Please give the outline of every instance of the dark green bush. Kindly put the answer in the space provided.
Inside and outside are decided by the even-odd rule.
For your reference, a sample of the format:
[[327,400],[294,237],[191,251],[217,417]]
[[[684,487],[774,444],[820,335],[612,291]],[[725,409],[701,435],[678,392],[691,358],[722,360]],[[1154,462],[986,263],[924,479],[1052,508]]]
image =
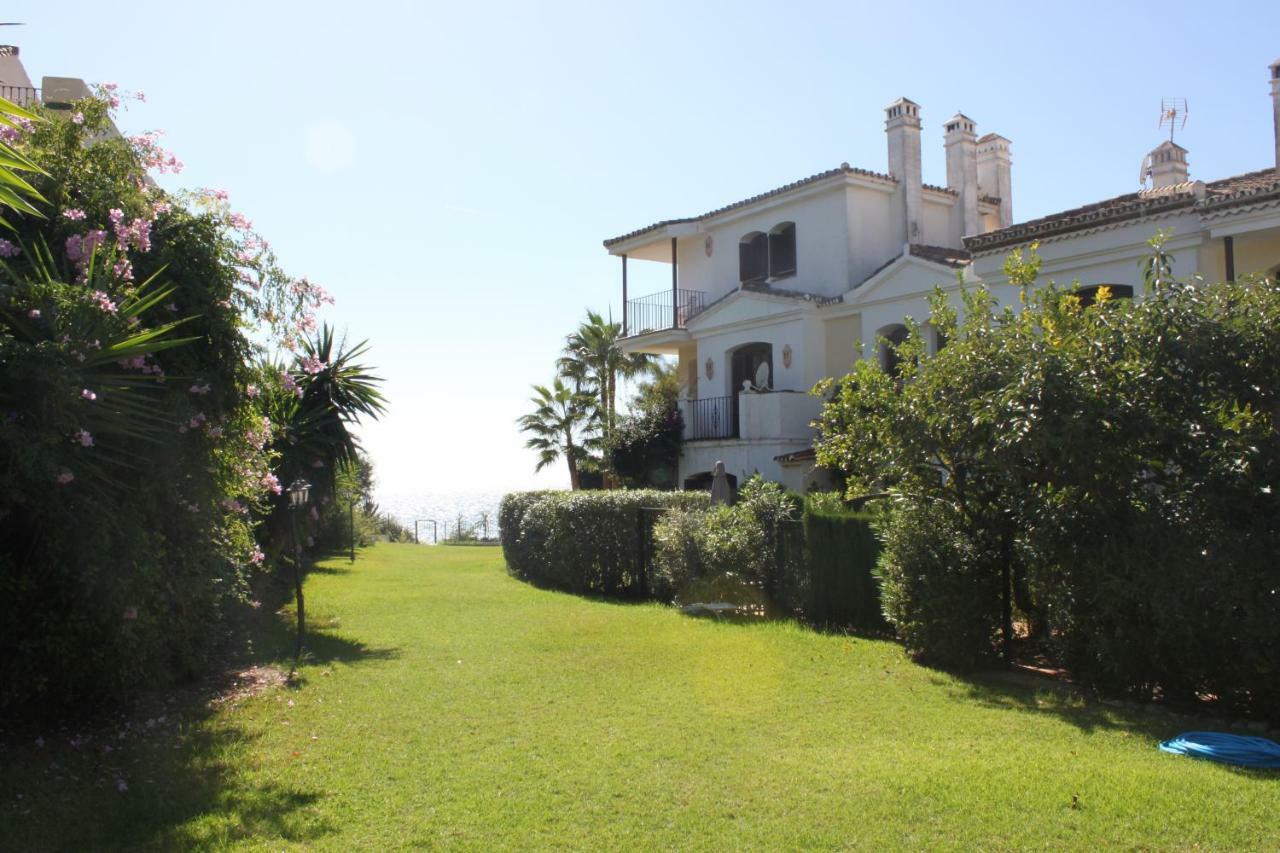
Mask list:
[[688,509],[707,506],[708,497],[705,493],[644,490],[615,491],[537,492],[507,494],[499,509],[500,536],[509,572],[532,583],[581,594],[590,593],[629,598],[647,598],[650,594],[646,566],[652,520],[656,514],[647,509]]
[[875,574],[880,545],[873,527],[874,515],[870,513],[831,513],[810,510],[803,518],[811,586],[806,611],[809,618],[815,624],[831,627],[843,627],[872,631],[884,628],[886,624],[881,609],[879,583]]
[[667,512],[657,521],[653,533],[653,592],[660,600],[684,603],[702,599],[702,582],[713,579],[734,579],[744,588],[750,587],[760,591],[760,595],[751,595],[751,603],[762,598],[766,579],[772,562],[770,543],[764,530],[751,515],[739,507],[716,506],[705,509]]
[[951,667],[969,668],[991,658],[1000,623],[1000,597],[996,579],[984,571],[985,565],[956,514],[941,502],[900,505],[890,516],[884,528],[883,548],[877,566],[883,612],[910,653],[928,662]]

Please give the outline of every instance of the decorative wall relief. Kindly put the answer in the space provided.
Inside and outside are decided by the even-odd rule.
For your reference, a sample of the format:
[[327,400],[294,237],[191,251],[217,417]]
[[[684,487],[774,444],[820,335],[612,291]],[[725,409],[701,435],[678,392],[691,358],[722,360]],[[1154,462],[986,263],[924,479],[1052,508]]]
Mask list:
[[707,235],[704,242],[704,249],[706,257],[711,257],[713,253],[714,243],[712,235]]
[[782,348],[782,359],[784,368],[790,369],[792,364],[793,351],[790,345],[788,344]]
[[714,378],[715,366],[712,358],[708,357],[705,363],[705,374],[707,379],[710,380]]

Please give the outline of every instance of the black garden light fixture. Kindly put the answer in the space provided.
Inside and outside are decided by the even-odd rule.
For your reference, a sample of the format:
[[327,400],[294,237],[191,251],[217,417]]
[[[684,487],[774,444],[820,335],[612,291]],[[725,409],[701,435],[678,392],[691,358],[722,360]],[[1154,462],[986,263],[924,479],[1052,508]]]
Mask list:
[[295,667],[302,653],[305,630],[305,610],[302,583],[302,565],[303,555],[301,538],[299,534],[299,515],[309,503],[312,486],[307,480],[298,477],[287,489],[289,500],[291,523],[295,549],[294,571],[297,620],[297,635],[295,651]]

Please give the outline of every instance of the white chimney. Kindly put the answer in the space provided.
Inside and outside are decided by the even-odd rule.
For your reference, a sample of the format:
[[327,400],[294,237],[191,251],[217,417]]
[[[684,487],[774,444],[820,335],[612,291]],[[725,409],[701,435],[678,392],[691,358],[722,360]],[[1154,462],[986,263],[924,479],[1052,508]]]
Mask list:
[[999,198],[998,227],[1005,228],[1013,225],[1012,201],[1010,140],[994,133],[988,133],[977,140],[977,165],[979,194]]
[[961,236],[981,233],[978,211],[978,184],[977,145],[974,121],[958,112],[945,126],[945,147],[946,155],[947,187],[958,194],[961,228]]
[[923,236],[921,148],[921,123],[919,117],[919,105],[904,96],[886,108],[886,129],[888,145],[888,161],[889,171],[898,183],[898,191],[903,199],[905,230],[905,240],[909,243],[921,242]]
[[1270,65],[1272,94],[1275,150],[1275,168],[1280,171],[1280,59]]
[[12,45],[0,45],[0,86],[12,93],[5,96],[11,100],[16,100],[12,90],[26,90],[32,88],[32,83],[19,57],[19,47]]
[[1189,182],[1189,169],[1186,157],[1188,150],[1167,139],[1149,154],[1149,172],[1154,190]]

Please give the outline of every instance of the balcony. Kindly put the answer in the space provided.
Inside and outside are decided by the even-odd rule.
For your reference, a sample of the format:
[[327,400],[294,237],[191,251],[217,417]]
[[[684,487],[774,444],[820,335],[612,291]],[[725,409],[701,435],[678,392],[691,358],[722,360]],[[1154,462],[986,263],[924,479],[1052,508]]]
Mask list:
[[685,425],[684,440],[689,441],[742,440],[806,441],[812,439],[814,432],[810,424],[821,413],[822,401],[804,392],[788,391],[772,391],[760,393],[742,393],[735,396],[690,399],[679,401]]
[[39,90],[31,87],[0,84],[0,97],[23,108],[40,104]]
[[739,433],[739,416],[737,400],[732,396],[693,399],[681,401],[685,425],[685,439],[689,441],[697,441],[738,438]]
[[665,291],[636,299],[626,301],[624,316],[624,337],[634,337],[660,331],[683,329],[690,320],[707,308],[709,302],[706,292],[678,289]]

